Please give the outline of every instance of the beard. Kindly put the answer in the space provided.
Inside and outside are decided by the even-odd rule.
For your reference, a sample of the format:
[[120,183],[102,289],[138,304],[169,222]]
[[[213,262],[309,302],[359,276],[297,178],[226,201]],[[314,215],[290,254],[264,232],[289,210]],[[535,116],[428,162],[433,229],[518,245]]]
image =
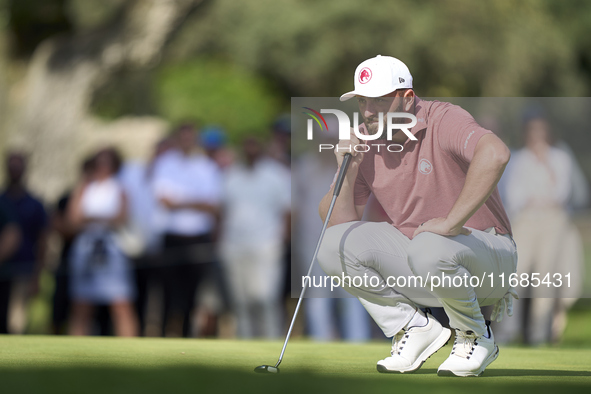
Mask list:
[[[379,130],[380,125],[379,122],[379,114],[377,114],[369,118],[365,118],[362,114],[363,122],[369,135],[375,135]],[[387,113],[384,113],[383,119],[382,134],[376,141],[387,141],[387,133],[385,132],[387,127]],[[403,99],[398,104],[395,109],[391,110],[390,112],[403,112]],[[397,120],[397,118],[393,118],[393,123],[400,123],[404,122],[404,119]],[[394,132],[395,135],[398,131]]]

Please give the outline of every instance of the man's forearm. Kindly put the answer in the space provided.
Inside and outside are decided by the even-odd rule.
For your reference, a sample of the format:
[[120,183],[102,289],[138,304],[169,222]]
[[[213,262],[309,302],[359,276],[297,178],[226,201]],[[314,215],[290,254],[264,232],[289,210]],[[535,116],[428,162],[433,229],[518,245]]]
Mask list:
[[447,217],[447,220],[451,227],[462,227],[469,219],[486,201],[490,197],[502,175],[510,156],[509,150],[502,146],[493,144],[482,146],[475,154],[468,170],[464,186],[459,196]]
[[174,210],[186,209],[190,210],[207,212],[215,215],[219,214],[219,206],[217,205],[205,202],[191,202],[183,203],[175,202],[165,197],[160,198],[160,203],[169,209]]
[[[357,171],[349,171],[346,176],[338,198],[337,199],[329,222],[328,227],[348,222],[359,220],[355,207],[354,200],[354,186],[357,175]],[[319,207],[319,213],[322,220],[325,221],[334,192],[334,184],[321,201]]]
[[179,204],[181,209],[190,209],[192,210],[201,211],[213,214],[217,214],[219,210],[218,206],[213,204],[201,202],[193,202],[195,203]]
[[16,251],[20,243],[21,239],[21,233],[19,229],[16,225],[9,224],[0,231],[0,264],[2,264],[6,259],[10,258],[12,254]]

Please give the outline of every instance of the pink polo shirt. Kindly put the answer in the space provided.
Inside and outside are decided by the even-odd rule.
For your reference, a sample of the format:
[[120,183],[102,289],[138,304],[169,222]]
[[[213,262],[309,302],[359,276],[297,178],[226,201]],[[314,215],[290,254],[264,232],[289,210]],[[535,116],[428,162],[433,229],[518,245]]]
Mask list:
[[[416,107],[417,125],[410,130],[419,141],[407,140],[401,153],[388,152],[383,146],[378,153],[375,146],[366,153],[360,167],[354,190],[355,205],[365,205],[372,192],[391,220],[393,225],[410,238],[420,224],[436,217],[446,217],[457,199],[463,187],[468,169],[478,142],[482,136],[492,132],[479,126],[470,114],[459,106],[437,101],[424,101],[417,98]],[[512,233],[497,187],[492,194],[485,203],[464,225],[481,231],[493,227],[500,234]],[[359,129],[366,133],[365,128],[362,124]]]

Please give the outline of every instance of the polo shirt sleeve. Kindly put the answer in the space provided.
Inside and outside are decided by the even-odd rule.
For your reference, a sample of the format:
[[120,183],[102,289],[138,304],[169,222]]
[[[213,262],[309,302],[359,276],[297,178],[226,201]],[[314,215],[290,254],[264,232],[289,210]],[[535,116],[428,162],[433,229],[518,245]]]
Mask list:
[[437,137],[440,149],[449,154],[457,161],[465,163],[470,163],[473,157],[476,146],[481,137],[492,132],[480,126],[469,113],[460,107],[454,105],[447,109],[445,113],[441,116],[437,130]]

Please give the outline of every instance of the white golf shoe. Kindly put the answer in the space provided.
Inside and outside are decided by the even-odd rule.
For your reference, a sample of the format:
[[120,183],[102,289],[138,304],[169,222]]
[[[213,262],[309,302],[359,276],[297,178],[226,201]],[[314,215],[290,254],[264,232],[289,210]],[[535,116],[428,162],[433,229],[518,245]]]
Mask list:
[[464,331],[456,330],[456,338],[450,355],[438,369],[438,376],[457,376],[461,377],[478,376],[482,374],[486,367],[494,361],[498,357],[499,351],[498,347],[495,343],[493,334],[487,321],[487,333],[488,339],[485,335],[478,337],[471,331]]
[[429,312],[426,315],[428,321],[425,326],[417,327],[412,327],[406,330],[402,330],[393,337],[392,345],[391,356],[377,362],[377,371],[385,373],[409,373],[418,370],[428,358],[447,343],[451,336],[451,331],[443,327]]

